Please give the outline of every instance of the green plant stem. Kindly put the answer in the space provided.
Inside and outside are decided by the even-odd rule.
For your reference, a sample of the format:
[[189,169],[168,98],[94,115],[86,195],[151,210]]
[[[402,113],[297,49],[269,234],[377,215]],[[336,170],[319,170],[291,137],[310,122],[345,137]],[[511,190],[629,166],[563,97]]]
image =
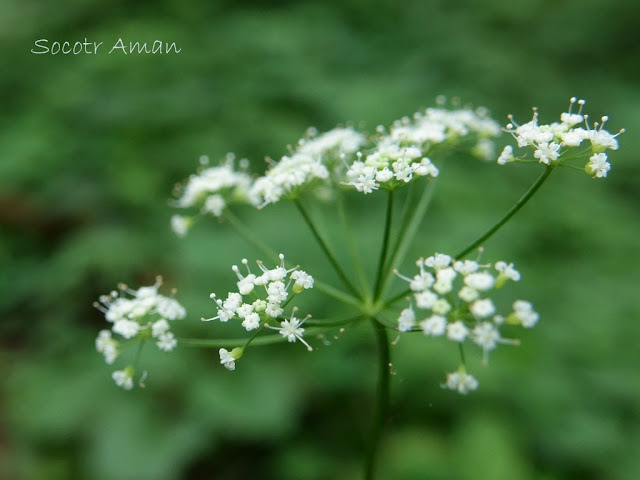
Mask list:
[[390,399],[390,352],[388,335],[384,326],[374,318],[370,319],[375,331],[378,345],[378,377],[375,408],[371,430],[369,438],[369,443],[365,466],[365,480],[373,480],[375,476],[377,455],[388,414]]
[[417,204],[412,210],[411,214],[406,221],[403,222],[397,236],[397,240],[391,257],[387,264],[383,278],[380,294],[381,297],[385,291],[393,272],[392,269],[403,260],[410,245],[432,200],[435,189],[435,184],[432,180],[426,186]]
[[308,213],[299,200],[295,198],[294,203],[298,209],[317,242],[325,254],[335,271],[349,291],[357,298],[360,299],[360,295],[358,294],[357,290],[350,281],[334,255],[329,248],[327,244],[315,226]]
[[345,304],[353,307],[360,311],[362,308],[360,301],[352,296],[330,285],[320,281],[314,278],[314,289],[315,289]]
[[[178,338],[178,344],[181,345],[194,347],[213,348],[228,348],[243,347],[247,342],[247,338],[223,339],[202,339]],[[255,337],[251,342],[254,345],[267,345],[286,342],[287,341],[281,334],[270,334],[272,335],[267,335]],[[311,327],[306,329],[305,330],[305,336],[311,336],[326,332],[327,328],[321,327]]]
[[225,218],[236,232],[246,241],[267,257],[275,261],[279,261],[278,254],[263,243],[258,240],[254,232],[251,231],[227,208],[224,213]]
[[385,222],[382,246],[379,258],[378,268],[376,276],[376,281],[374,291],[374,301],[378,300],[382,284],[384,267],[386,261],[392,222],[393,210],[393,204],[394,194],[393,190],[388,191],[387,206],[385,218]]
[[[462,259],[471,251],[479,246],[494,234],[516,213],[529,201],[546,180],[555,166],[549,165],[525,193],[501,219],[479,238],[455,255],[454,256],[455,259]],[[397,301],[411,294],[411,290],[407,289],[388,300],[383,304],[385,309]]]
[[363,266],[360,255],[353,233],[350,222],[348,218],[346,208],[344,204],[343,193],[339,190],[337,193],[337,200],[338,214],[345,234],[354,268],[361,288],[364,293],[365,298],[370,299],[371,295],[370,289]]
[[495,225],[485,232],[482,236],[455,255],[454,256],[455,259],[462,259],[470,252],[481,245],[495,233],[516,213],[529,201],[546,180],[555,167],[556,166],[548,165],[534,183],[514,205]]

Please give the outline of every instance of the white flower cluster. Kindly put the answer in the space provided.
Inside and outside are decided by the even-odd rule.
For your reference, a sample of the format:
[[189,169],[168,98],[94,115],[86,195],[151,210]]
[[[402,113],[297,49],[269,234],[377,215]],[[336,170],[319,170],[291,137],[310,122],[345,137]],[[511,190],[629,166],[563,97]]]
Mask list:
[[[114,325],[108,330],[101,330],[95,342],[96,350],[103,354],[107,364],[113,364],[120,352],[121,346],[124,342],[116,338],[111,334],[116,334],[126,341],[135,339],[142,341],[153,338],[158,348],[166,352],[173,350],[177,344],[177,340],[171,331],[169,322],[178,319],[183,319],[187,313],[180,303],[173,298],[164,296],[158,293],[158,288],[161,284],[162,279],[158,278],[156,284],[133,290],[124,285],[119,285],[120,292],[114,291],[107,295],[101,296],[94,306],[104,313],[106,320]],[[126,389],[131,389],[133,385],[133,367],[128,367],[123,370],[116,371],[112,375],[117,384]]]
[[[407,117],[395,122],[387,133],[381,126],[373,140],[351,127],[339,127],[318,135],[316,128],[310,128],[304,137],[293,147],[289,147],[290,152],[278,161],[267,159],[269,167],[264,175],[254,178],[247,173],[248,162],[244,159],[240,161],[240,170],[234,170],[234,154],[228,154],[226,159],[220,166],[203,168],[197,175],[193,175],[179,190],[175,206],[185,208],[197,206],[205,213],[220,217],[230,204],[249,204],[259,209],[285,198],[296,198],[303,190],[315,186],[330,186],[349,185],[364,193],[370,193],[380,188],[392,189],[405,184],[418,177],[436,177],[439,171],[428,156],[437,151],[442,152],[457,146],[456,139],[471,138],[475,143],[470,152],[483,158],[493,158],[494,143],[489,139],[500,133],[500,126],[488,116],[486,109],[458,109],[430,108],[414,115],[412,121]],[[177,235],[184,236],[194,221],[190,216],[174,215],[171,220],[171,227]],[[203,156],[202,163],[207,165],[208,159]],[[373,144],[372,148],[365,148],[367,143]]]
[[[473,260],[455,261],[448,255],[438,253],[425,259],[421,258],[416,263],[420,271],[411,279],[396,272],[399,277],[408,282],[413,295],[413,303],[402,311],[398,319],[398,331],[405,332],[419,328],[427,336],[437,337],[442,336],[453,342],[460,343],[469,340],[483,349],[485,363],[490,351],[496,348],[498,344],[517,344],[517,340],[505,339],[500,334],[500,326],[506,323],[531,328],[538,322],[538,316],[529,302],[518,300],[513,304],[513,311],[506,316],[498,314],[496,307],[490,297],[491,292],[501,287],[508,281],[519,281],[520,274],[511,263],[500,261],[493,265],[481,264]],[[445,385],[462,393],[477,388],[477,381],[464,370],[457,373],[450,374]],[[420,313],[417,319],[416,309],[427,313]]]
[[[603,128],[609,117],[603,116],[600,124],[594,123],[592,129],[588,122],[588,115],[582,113],[585,101],[572,96],[568,112],[561,113],[560,122],[542,125],[538,124],[538,114],[535,108],[532,120],[520,126],[513,120],[513,116],[509,116],[510,123],[506,126],[506,131],[512,134],[520,148],[534,148],[533,156],[541,163],[548,165],[559,164],[566,158],[585,157],[591,153],[585,168],[586,172],[596,178],[605,178],[611,166],[607,160],[606,150],[618,150],[617,136],[625,130],[621,130],[616,134],[612,134]],[[502,165],[516,160],[513,154],[513,146],[506,146],[498,159],[498,164]],[[587,148],[578,152],[574,150],[587,142],[591,143]],[[573,112],[573,106],[577,103],[579,107],[577,112]]]
[[[289,320],[282,320],[279,327],[270,326],[269,323],[281,318],[285,307],[291,299],[289,289],[294,295],[313,287],[314,280],[312,276],[296,267],[287,270],[284,262],[284,255],[280,254],[281,264],[272,269],[267,269],[262,262],[257,261],[261,274],[257,275],[251,272],[246,259],[241,260],[247,270],[247,274],[243,275],[235,264],[232,268],[238,279],[237,285],[238,291],[229,293],[225,299],[217,298],[215,292],[209,296],[216,301],[217,307],[217,316],[210,318],[202,318],[202,321],[218,320],[224,322],[237,318],[242,320],[241,325],[248,331],[256,330],[262,325],[275,329],[290,342],[300,341],[310,350],[312,349],[303,338],[304,328],[300,328],[304,321],[294,317],[295,307]],[[235,364],[230,359],[237,360],[240,356],[232,357],[230,352],[220,349],[221,363],[231,370],[235,368]],[[251,297],[251,301],[245,301],[245,297]]]
[[[227,206],[234,203],[255,203],[256,199],[252,199],[250,190],[252,183],[252,178],[246,171],[249,164],[246,159],[239,160],[240,170],[234,169],[235,157],[233,153],[229,153],[221,164],[215,167],[202,168],[197,174],[191,176],[185,184],[176,188],[180,195],[174,202],[175,206],[181,208],[200,207],[202,213],[209,213],[216,217],[220,217]],[[179,215],[174,215],[171,220],[171,227],[177,235],[184,236],[192,222],[190,218]],[[209,161],[208,157],[204,156],[200,159],[203,167],[207,165]]]
[[[474,135],[478,136],[478,142],[471,151],[485,158],[491,158],[494,144],[487,138],[497,136],[500,132],[500,127],[495,121],[489,118],[486,109],[471,110],[467,109],[448,110],[441,108],[429,108],[423,113],[419,112],[414,114],[413,121],[406,117],[394,123],[389,133],[380,137],[373,149],[365,155],[360,154],[359,159],[350,165],[346,173],[347,180],[344,184],[353,186],[359,191],[366,194],[380,188],[392,189],[415,178],[426,176],[436,177],[439,172],[428,156],[434,147],[456,138]],[[385,131],[379,126],[380,133]]]
[[345,159],[347,155],[352,154],[366,141],[365,137],[351,128],[337,128],[315,137],[315,129],[310,129],[306,138],[300,140],[293,154],[289,156],[283,156],[279,162],[272,162],[265,175],[256,179],[251,189],[251,197],[259,200],[256,206],[260,208],[280,200],[285,195],[298,192],[301,188],[317,180],[322,181],[329,179],[331,168],[338,164],[340,159]]

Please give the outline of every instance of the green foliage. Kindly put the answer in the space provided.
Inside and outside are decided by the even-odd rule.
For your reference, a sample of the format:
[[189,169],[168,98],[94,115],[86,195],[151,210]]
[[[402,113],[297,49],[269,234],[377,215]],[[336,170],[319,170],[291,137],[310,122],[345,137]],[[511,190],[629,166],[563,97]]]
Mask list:
[[[204,2],[196,8],[174,0],[113,4],[70,0],[52,5],[5,0],[0,21],[0,148],[0,394],[0,479],[160,480],[201,478],[350,479],[358,476],[371,410],[375,366],[373,340],[366,327],[339,335],[310,354],[287,345],[250,349],[233,375],[220,366],[216,351],[181,349],[163,356],[145,352],[144,363],[152,374],[146,389],[126,393],[116,388],[92,342],[105,321],[90,303],[121,281],[138,285],[161,274],[188,310],[188,318],[175,327],[179,336],[223,336],[226,331],[197,320],[214,312],[208,293],[229,290],[235,280],[229,266],[243,258],[261,258],[224,224],[201,222],[181,241],[170,232],[168,199],[174,184],[194,170],[201,153],[218,160],[229,150],[251,159],[253,171],[261,171],[265,154],[277,158],[313,124],[321,130],[362,120],[368,131],[430,104],[440,92],[490,107],[496,120],[510,113],[526,119],[531,103],[539,106],[542,119],[554,118],[572,94],[588,99],[592,116],[611,115],[610,131],[626,128],[609,177],[602,183],[560,168],[527,207],[487,245],[486,259],[512,258],[524,277],[516,289],[542,313],[539,328],[522,336],[522,346],[493,354],[490,368],[480,368],[480,355],[471,355],[482,387],[473,396],[460,398],[437,387],[456,356],[450,345],[423,338],[403,338],[393,350],[392,418],[381,450],[381,478],[502,479],[639,479],[636,447],[640,441],[639,286],[638,147],[639,112],[637,25],[639,6],[629,0],[609,4],[573,0],[557,5],[529,2],[304,2],[242,3]],[[411,258],[463,247],[502,215],[539,173],[535,166],[498,167],[467,158],[452,158],[442,169],[437,193]],[[291,204],[237,212],[277,250],[286,248],[287,259],[323,279],[334,279]],[[384,198],[375,194],[364,200],[354,195],[348,209],[373,273],[383,221]],[[99,55],[31,55],[34,40],[84,40],[106,42]],[[121,37],[126,41],[174,41],[183,51],[174,56],[107,55],[107,47]],[[333,307],[320,298],[307,309],[320,319]],[[328,228],[335,223],[331,212],[319,212]],[[337,228],[330,241],[341,241]]]

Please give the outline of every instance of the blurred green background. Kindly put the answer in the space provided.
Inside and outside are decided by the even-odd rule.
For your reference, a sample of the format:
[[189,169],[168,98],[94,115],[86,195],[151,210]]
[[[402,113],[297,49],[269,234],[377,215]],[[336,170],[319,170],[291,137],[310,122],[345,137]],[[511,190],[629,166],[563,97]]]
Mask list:
[[[0,18],[0,479],[24,479],[156,480],[216,478],[300,479],[358,479],[374,389],[375,348],[367,327],[346,333],[309,354],[297,344],[250,349],[232,375],[218,364],[217,351],[181,348],[170,354],[144,353],[148,388],[125,392],[115,387],[92,341],[106,322],[90,304],[121,281],[137,287],[163,274],[167,290],[175,286],[190,315],[175,329],[178,336],[223,336],[226,330],[196,320],[214,312],[208,293],[232,290],[235,279],[229,267],[243,257],[261,258],[224,224],[201,222],[181,241],[168,229],[172,186],[193,172],[202,153],[216,160],[231,150],[250,159],[258,172],[266,155],[278,158],[312,125],[323,131],[345,122],[361,122],[369,130],[432,104],[439,93],[488,107],[501,124],[509,112],[524,122],[536,104],[545,123],[556,120],[573,95],[585,98],[592,119],[610,114],[609,130],[627,129],[611,159],[613,170],[604,182],[564,168],[555,172],[536,198],[487,246],[486,260],[512,259],[524,276],[511,294],[531,300],[542,317],[537,329],[521,333],[522,346],[498,349],[485,369],[474,356],[471,367],[482,387],[465,398],[439,388],[445,373],[457,367],[457,352],[447,343],[406,336],[394,347],[393,412],[381,452],[380,479],[640,479],[640,296],[639,137],[640,116],[638,2],[626,0],[608,3],[594,0],[485,2],[408,1],[238,2],[125,1],[69,0],[49,3],[3,0]],[[404,272],[419,255],[458,250],[493,223],[539,174],[537,165],[501,167],[462,157],[443,166],[436,197]],[[260,212],[238,211],[272,246],[320,278],[333,278],[293,208],[283,203]],[[383,195],[352,196],[351,215],[359,231],[376,240],[382,226]],[[37,39],[106,42],[98,55],[34,55],[29,52]],[[183,49],[177,56],[106,54],[120,36],[125,41],[170,41]],[[333,306],[318,291],[304,306],[322,318]]]

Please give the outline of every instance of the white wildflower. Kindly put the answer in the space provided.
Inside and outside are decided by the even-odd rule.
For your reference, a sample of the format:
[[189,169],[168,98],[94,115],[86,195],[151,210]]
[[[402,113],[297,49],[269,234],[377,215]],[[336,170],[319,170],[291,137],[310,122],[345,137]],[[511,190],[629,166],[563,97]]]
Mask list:
[[464,324],[462,321],[456,321],[447,325],[447,338],[453,341],[458,342],[463,342],[466,338],[469,332],[468,328]]
[[476,390],[478,386],[478,381],[471,375],[466,373],[463,367],[457,371],[449,374],[448,373],[446,383],[442,387],[457,391],[459,394],[466,394],[470,391]]

